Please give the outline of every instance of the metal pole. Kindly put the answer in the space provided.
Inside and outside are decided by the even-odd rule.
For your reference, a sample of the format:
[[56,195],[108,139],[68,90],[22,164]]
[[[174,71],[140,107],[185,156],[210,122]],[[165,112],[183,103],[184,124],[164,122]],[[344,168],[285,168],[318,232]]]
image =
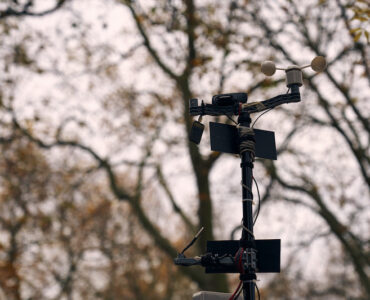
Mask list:
[[[240,141],[241,166],[242,172],[242,176],[243,218],[242,222],[243,226],[241,241],[241,244],[246,241],[248,244],[247,248],[252,247],[249,245],[254,245],[255,241],[253,233],[253,211],[252,204],[253,198],[252,189],[253,171],[254,151],[243,149],[243,144],[246,140],[250,143],[254,143],[253,138],[240,135],[239,133]],[[256,277],[254,269],[247,267],[245,274],[241,274],[241,279],[243,282],[243,296],[244,300],[255,300],[255,285],[253,281]],[[239,117],[238,121],[239,125],[248,128],[250,127],[251,119],[248,113],[242,112]]]

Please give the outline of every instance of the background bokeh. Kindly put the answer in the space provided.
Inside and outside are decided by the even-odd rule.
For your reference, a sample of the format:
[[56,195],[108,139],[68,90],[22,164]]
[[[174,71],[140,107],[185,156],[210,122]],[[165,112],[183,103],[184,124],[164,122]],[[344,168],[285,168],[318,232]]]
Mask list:
[[[326,57],[328,64],[324,72],[318,74],[305,68],[301,103],[280,106],[261,117],[254,127],[275,131],[278,154],[278,161],[257,159],[253,172],[261,194],[261,210],[254,229],[257,239],[277,238],[282,240],[282,271],[278,274],[258,274],[261,299],[370,299],[370,146],[370,59],[369,36],[370,10],[368,1],[330,0],[236,0],[232,1],[182,0],[43,0],[0,0],[0,299],[189,299],[198,290],[233,291],[238,282],[238,275],[208,275],[201,267],[185,268],[173,266],[173,259],[203,225],[206,229],[187,255],[204,254],[206,240],[240,238],[241,205],[240,158],[210,151],[207,121],[231,123],[230,119],[205,117],[206,131],[199,147],[187,141],[193,119],[188,115],[188,100],[195,97],[210,103],[212,95],[233,92],[248,92],[249,102],[264,100],[286,92],[283,71],[268,78],[260,72],[261,61],[272,60],[280,67],[309,64],[314,57],[320,55]],[[254,199],[258,190],[253,186]]]

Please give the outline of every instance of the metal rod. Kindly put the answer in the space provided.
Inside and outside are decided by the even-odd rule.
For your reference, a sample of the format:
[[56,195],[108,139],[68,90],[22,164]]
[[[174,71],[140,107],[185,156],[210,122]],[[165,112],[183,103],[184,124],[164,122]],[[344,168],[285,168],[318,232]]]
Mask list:
[[[249,151],[242,151],[241,154],[242,183],[242,199],[253,199],[252,188],[253,168],[252,170],[253,158],[253,154]],[[243,201],[243,221],[243,227],[241,241],[254,241],[253,228],[253,214],[252,201]],[[255,278],[255,270],[249,270],[248,279],[243,278],[243,296],[244,300],[255,300],[255,292],[253,279]],[[240,126],[249,127],[251,123],[251,119],[249,113],[242,112],[239,117],[238,122]]]

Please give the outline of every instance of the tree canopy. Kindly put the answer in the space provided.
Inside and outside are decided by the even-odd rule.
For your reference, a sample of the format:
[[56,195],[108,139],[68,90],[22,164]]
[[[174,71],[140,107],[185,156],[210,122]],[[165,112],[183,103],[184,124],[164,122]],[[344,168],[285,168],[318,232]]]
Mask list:
[[[232,276],[203,274],[203,270],[173,267],[172,259],[203,225],[206,229],[188,255],[204,253],[206,240],[238,238],[241,215],[239,158],[209,150],[209,139],[205,136],[200,146],[187,141],[193,119],[189,114],[189,98],[200,98],[209,103],[212,95],[229,92],[247,91],[250,103],[286,92],[282,73],[266,78],[260,71],[260,63],[270,59],[280,66],[308,64],[317,55],[326,57],[328,64],[324,73],[305,71],[301,103],[283,106],[259,118],[256,127],[276,131],[278,161],[258,160],[253,171],[261,194],[261,211],[255,226],[257,238],[281,238],[283,242],[282,274],[260,277],[261,297],[271,299],[350,299],[366,299],[370,296],[369,207],[370,168],[369,107],[370,74],[368,25],[370,17],[367,1],[240,1],[161,1],[98,0],[88,1],[9,1],[0,1],[1,58],[0,97],[0,199],[1,245],[0,288],[6,299],[188,299],[198,289],[228,291],[237,279]],[[229,123],[230,119],[218,117],[206,119]]]

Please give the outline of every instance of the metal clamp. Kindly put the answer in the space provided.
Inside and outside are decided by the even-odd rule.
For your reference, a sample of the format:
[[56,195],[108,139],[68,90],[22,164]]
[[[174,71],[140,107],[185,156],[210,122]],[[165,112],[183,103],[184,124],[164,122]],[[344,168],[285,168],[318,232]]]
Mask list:
[[243,250],[242,258],[243,266],[244,270],[251,270],[255,271],[257,268],[257,253],[256,249],[250,248],[248,248]]

